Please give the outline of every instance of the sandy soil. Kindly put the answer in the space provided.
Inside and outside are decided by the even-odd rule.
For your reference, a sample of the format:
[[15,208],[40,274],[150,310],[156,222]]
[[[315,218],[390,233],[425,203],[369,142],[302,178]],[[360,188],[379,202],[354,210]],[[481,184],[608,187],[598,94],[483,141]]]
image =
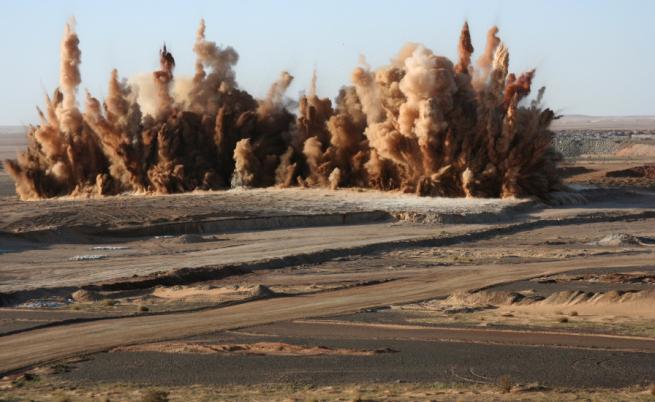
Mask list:
[[[530,401],[560,401],[599,400],[646,401],[653,397],[650,386],[629,387],[616,389],[552,389],[539,384],[517,384],[510,378],[510,391],[506,393],[500,385],[487,385],[476,383],[449,383],[443,382],[413,383],[383,382],[360,384],[339,384],[322,386],[299,384],[261,384],[235,385],[197,384],[190,386],[172,386],[162,387],[120,383],[81,383],[77,381],[63,380],[48,374],[41,373],[32,376],[28,381],[23,378],[9,378],[4,381],[8,398],[21,400],[38,397],[45,401],[56,401],[68,398],[77,401],[118,400],[138,400],[155,395],[163,395],[171,401],[185,402],[190,400],[205,401],[232,401],[236,400],[249,401],[274,400],[330,400],[349,401],[356,400],[433,401],[478,400],[511,401],[515,400]],[[12,382],[22,384],[21,388],[12,386]]]
[[[522,398],[566,396],[561,387],[611,387],[626,399],[646,396],[647,383],[655,377],[655,296],[655,194],[648,178],[608,177],[608,173],[650,163],[650,155],[634,145],[634,152],[566,160],[561,169],[567,183],[580,192],[555,195],[550,206],[533,200],[455,200],[358,190],[276,189],[236,190],[164,196],[125,195],[107,198],[18,202],[2,170],[0,177],[0,373],[13,373],[0,384],[0,389],[22,397],[45,394],[55,398],[63,383],[87,393],[74,396],[82,398],[107,394],[107,388],[90,388],[93,383],[113,384],[125,400],[141,396],[138,386],[160,385],[173,390],[174,399],[184,399],[189,387],[196,386],[208,395],[227,384],[249,384],[255,388],[234,390],[243,396],[266,383],[341,387],[336,393],[316,392],[330,400],[347,394],[355,384],[370,383],[373,397],[381,392],[380,385],[405,380],[417,386],[390,386],[394,399],[452,399],[453,395],[497,397],[499,377],[511,375]],[[622,121],[589,122],[582,118],[569,121],[564,129],[577,130],[580,124],[610,130]],[[650,130],[650,119],[634,123],[634,130]],[[429,390],[426,383],[452,384],[442,391]],[[14,151],[16,139],[7,147],[0,140],[0,154]],[[539,381],[537,394],[520,391]],[[40,381],[29,380],[25,370],[42,376]],[[465,388],[472,383],[480,385],[482,392]],[[88,359],[71,363],[70,359],[88,355]],[[136,381],[137,388],[120,384]]]
[[637,168],[646,165],[655,163],[655,155],[644,160],[634,161],[618,158],[615,160],[579,160],[562,164],[560,169],[563,174],[566,183],[571,185],[588,185],[610,187],[627,187],[636,188],[655,189],[655,180],[647,177],[613,177],[616,172]]
[[[200,354],[145,352],[117,352],[98,355],[77,365],[59,378],[75,380],[79,382],[117,382],[134,381],[143,384],[161,384],[166,386],[221,383],[244,384],[278,383],[293,382],[318,386],[378,382],[435,382],[469,382],[485,385],[493,385],[496,379],[504,374],[509,374],[516,382],[524,384],[540,381],[550,387],[579,386],[608,386],[619,387],[649,380],[649,372],[652,368],[652,353],[593,350],[451,342],[444,342],[436,340],[372,338],[369,327],[369,337],[341,339],[319,339],[322,345],[335,349],[389,348],[396,352],[367,355],[350,355],[286,356],[225,353]],[[289,336],[275,336],[285,342],[313,347],[317,338],[306,338],[299,333]],[[152,371],[143,368],[148,365],[178,367],[179,371],[162,372],[159,377]],[[248,336],[246,341],[259,342],[266,337]],[[605,360],[602,374],[594,365]],[[540,375],[548,365],[552,370],[547,375]],[[498,359],[503,359],[507,364],[497,365]],[[623,371],[623,378],[617,378],[618,371]],[[351,331],[345,329],[344,335],[350,337]],[[120,366],[121,370],[112,369],[114,365]],[[195,363],[198,369],[191,369]]]
[[217,353],[240,354],[262,355],[273,356],[330,356],[334,355],[343,356],[372,356],[381,353],[393,353],[394,351],[390,349],[365,350],[338,348],[332,348],[324,346],[309,346],[297,345],[281,342],[260,342],[252,343],[234,344],[199,342],[181,342],[165,342],[137,345],[133,346],[119,347],[111,350],[111,352],[147,352],[170,353],[199,354],[213,354]]
[[652,255],[643,256],[639,255],[613,258],[609,264],[604,257],[587,258],[557,262],[485,266],[461,267],[441,270],[381,284],[347,289],[304,296],[275,298],[216,309],[185,313],[130,317],[114,320],[106,320],[39,329],[23,333],[0,337],[0,371],[9,371],[82,353],[96,352],[127,344],[179,338],[214,331],[307,317],[341,314],[379,306],[422,300],[438,296],[444,297],[456,290],[477,288],[496,283],[576,269],[595,267],[598,263],[619,267],[632,266],[636,268],[652,263]]
[[[2,255],[5,261],[16,261],[2,268],[4,289],[38,292],[55,286],[71,293],[78,287],[109,280],[130,282],[133,274],[161,271],[167,265],[172,269],[244,262],[252,274],[231,276],[220,280],[218,286],[266,284],[274,288],[304,287],[299,296],[272,298],[213,309],[160,315],[144,314],[122,318],[56,326],[0,337],[1,369],[5,371],[82,353],[104,350],[121,345],[176,338],[213,331],[283,320],[357,312],[362,309],[447,296],[457,290],[475,289],[497,283],[598,266],[639,269],[653,262],[653,248],[645,246],[623,248],[588,245],[606,234],[625,230],[628,221],[633,235],[654,236],[652,219],[647,217],[648,210],[633,202],[628,208],[607,210],[606,205],[552,209],[526,215],[516,223],[486,226],[382,223],[323,227],[318,231],[313,227],[236,233],[195,242],[140,238],[96,250],[97,244],[74,243],[52,244],[39,250],[28,249]],[[184,296],[216,294],[226,290],[191,288],[155,288],[152,296]],[[70,256],[83,254],[82,250],[119,255],[101,260],[70,261]],[[321,263],[321,254],[327,249],[340,251]],[[154,252],[142,253],[148,241],[159,245]],[[382,281],[378,284],[355,283],[364,279]],[[377,247],[362,254],[362,245]],[[270,261],[276,256],[291,258]],[[257,262],[265,255],[267,263]],[[312,285],[325,287],[310,290]]]
[[[292,217],[299,216],[307,219],[297,221],[294,226],[304,226],[318,216],[335,216],[339,219],[327,220],[323,225],[332,225],[344,222],[343,214],[350,214],[357,218],[357,213],[365,212],[368,220],[395,216],[409,221],[436,222],[472,221],[480,219],[508,218],[506,214],[530,204],[529,200],[460,199],[430,198],[392,192],[387,193],[375,191],[307,189],[296,188],[286,189],[260,189],[201,192],[161,196],[128,195],[93,199],[63,199],[26,202],[6,198],[0,200],[0,230],[12,233],[29,233],[67,229],[82,234],[112,234],[118,236],[183,234],[200,227],[202,223],[215,225],[206,228],[213,231],[266,229],[283,225]],[[286,217],[284,221],[272,219],[276,217]],[[383,211],[375,216],[374,211]]]
[[655,337],[654,313],[655,289],[651,288],[647,290],[616,291],[612,290],[605,292],[561,291],[555,292],[546,297],[536,295],[531,289],[520,292],[488,291],[454,294],[443,300],[434,300],[413,304],[393,307],[400,310],[400,315],[406,323],[437,325],[453,325],[473,327],[527,328],[535,330],[580,331],[590,333],[606,333],[636,336]]

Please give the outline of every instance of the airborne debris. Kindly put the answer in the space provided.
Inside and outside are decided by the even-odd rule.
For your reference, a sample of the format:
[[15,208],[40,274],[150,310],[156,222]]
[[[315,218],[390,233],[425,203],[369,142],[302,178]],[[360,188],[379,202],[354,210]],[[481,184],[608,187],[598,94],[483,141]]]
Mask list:
[[518,75],[509,72],[509,51],[498,37],[496,26],[489,31],[487,45],[475,68],[471,62],[473,48],[467,23],[461,31],[457,64],[419,44],[407,44],[389,65],[374,71],[364,62],[354,70],[351,85],[343,87],[334,103],[329,99],[317,97],[314,79],[310,93],[299,98],[297,115],[292,114],[285,93],[294,78],[284,71],[264,99],[256,99],[238,86],[233,69],[239,54],[231,47],[222,48],[205,38],[205,22],[201,21],[193,50],[197,56],[194,77],[174,77],[175,59],[165,44],[160,51],[160,68],[139,86],[120,79],[117,70],[111,72],[107,98],[102,102],[87,92],[83,111],[78,105],[77,92],[81,81],[79,40],[72,22],[66,25],[61,46],[60,86],[45,101],[45,111],[39,110],[41,124],[28,130],[28,150],[4,164],[16,183],[16,191],[22,200],[70,195],[75,196],[135,193],[173,193],[220,188],[281,186],[361,187],[408,192],[426,196],[473,197],[541,196],[561,188],[555,167],[561,156],[554,150],[549,126],[555,115],[551,110],[540,108],[544,90],[540,89],[536,99],[524,106],[521,102],[530,93],[534,70]]

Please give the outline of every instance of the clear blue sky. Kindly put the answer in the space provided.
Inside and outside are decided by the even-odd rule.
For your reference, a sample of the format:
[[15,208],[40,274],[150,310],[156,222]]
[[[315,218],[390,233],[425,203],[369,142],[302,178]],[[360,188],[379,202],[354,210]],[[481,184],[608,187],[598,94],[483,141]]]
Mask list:
[[537,67],[537,85],[547,85],[547,104],[558,111],[569,114],[628,115],[655,114],[655,48],[652,41],[655,37],[655,0],[568,0],[520,1],[502,0],[441,1],[339,0],[325,1],[255,0],[211,1],[172,1],[2,0],[0,12],[0,70],[0,125],[36,123],[35,105],[42,105],[43,90],[50,92],[57,86],[59,41],[68,16],[75,16],[81,41],[83,88],[88,88],[94,95],[104,96],[110,71],[116,66],[123,77],[151,71],[157,66],[158,48],[165,40],[177,59],[176,74],[192,74],[194,57],[191,50],[199,18],[206,18],[208,39],[235,47],[241,57],[236,71],[240,86],[260,96],[283,69],[289,71],[297,78],[290,90],[291,96],[308,87],[313,68],[318,69],[318,94],[333,97],[341,86],[347,83],[361,53],[373,67],[383,65],[408,41],[423,43],[439,54],[454,57],[460,28],[465,19],[469,21],[477,55],[483,49],[486,30],[493,24],[499,25],[501,38],[509,45],[513,72]]

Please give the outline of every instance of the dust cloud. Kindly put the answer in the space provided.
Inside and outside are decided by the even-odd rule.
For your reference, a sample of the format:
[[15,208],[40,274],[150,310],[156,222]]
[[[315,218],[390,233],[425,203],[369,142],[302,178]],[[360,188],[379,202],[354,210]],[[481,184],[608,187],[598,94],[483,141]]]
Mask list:
[[317,96],[315,74],[309,92],[295,102],[285,94],[294,77],[283,71],[264,99],[257,99],[239,87],[234,70],[240,56],[232,47],[223,48],[206,39],[204,20],[199,25],[193,50],[197,58],[193,77],[175,77],[175,59],[165,44],[160,51],[160,70],[129,80],[121,79],[117,70],[112,70],[104,102],[86,92],[82,109],[79,98],[81,51],[73,20],[66,25],[61,45],[60,84],[51,96],[45,96],[45,109],[39,111],[41,123],[28,129],[28,148],[15,159],[5,161],[5,168],[15,180],[18,195],[25,200],[64,196],[90,196],[126,193],[160,194],[235,187],[295,186],[316,187],[359,187],[408,192],[426,196],[469,197],[544,196],[562,186],[555,170],[560,157],[554,150],[549,125],[556,115],[541,106],[543,87],[532,102],[522,102],[530,93],[534,70],[517,75],[509,72],[509,53],[494,26],[488,33],[486,48],[475,64],[468,23],[461,32],[456,63],[419,44],[407,44],[388,66],[374,70],[362,60],[352,73],[352,83],[343,87],[334,101]]

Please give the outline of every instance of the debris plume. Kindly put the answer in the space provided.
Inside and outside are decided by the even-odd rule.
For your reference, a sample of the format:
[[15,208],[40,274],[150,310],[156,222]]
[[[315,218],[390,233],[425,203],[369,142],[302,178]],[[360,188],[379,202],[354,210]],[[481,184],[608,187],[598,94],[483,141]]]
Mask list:
[[343,87],[334,101],[317,95],[315,70],[307,93],[294,102],[286,93],[294,77],[283,71],[264,99],[257,99],[239,87],[233,68],[240,58],[232,47],[223,48],[207,39],[204,19],[197,30],[193,51],[196,55],[195,72],[191,77],[175,76],[175,57],[165,43],[159,52],[160,68],[144,80],[130,81],[121,79],[117,70],[111,72],[106,100],[101,101],[87,92],[83,109],[77,101],[82,53],[73,20],[66,25],[61,45],[60,82],[52,95],[45,97],[45,110],[38,110],[41,124],[29,128],[27,149],[4,164],[14,180],[19,198],[26,200],[65,196],[91,196],[127,193],[161,194],[234,187],[295,186],[338,188],[359,187],[408,192],[426,196],[467,197],[544,197],[562,187],[555,168],[560,156],[554,151],[549,126],[555,115],[550,109],[542,109],[543,88],[534,100],[523,102],[530,94],[535,69],[518,75],[509,72],[509,52],[498,36],[498,27],[488,31],[486,47],[476,64],[472,60],[474,50],[467,22],[461,30],[457,64],[419,44],[407,44],[387,66],[374,70],[362,58],[352,74],[352,83]]

